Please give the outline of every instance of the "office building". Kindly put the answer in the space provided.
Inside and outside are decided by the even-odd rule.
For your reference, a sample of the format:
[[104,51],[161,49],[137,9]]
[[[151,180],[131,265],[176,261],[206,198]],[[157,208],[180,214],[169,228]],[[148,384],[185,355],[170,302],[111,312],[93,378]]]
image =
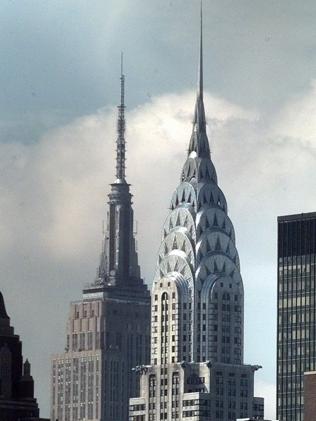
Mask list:
[[116,180],[111,186],[108,205],[107,224],[100,264],[95,282],[84,288],[82,300],[72,303],[67,326],[67,336],[65,352],[54,356],[52,362],[51,387],[51,420],[66,421],[91,420],[96,421],[128,421],[128,402],[130,397],[137,395],[139,386],[136,373],[131,368],[149,362],[150,336],[150,295],[140,275],[133,228],[133,214],[130,187],[126,180],[125,169],[125,132],[124,75],[121,74],[121,103],[118,108],[118,135],[116,145],[117,152],[116,161]]
[[277,341],[277,418],[281,421],[304,421],[304,372],[316,370],[315,313],[315,283],[316,279],[315,268],[316,244],[316,212],[294,215],[282,216],[278,217],[278,318]]
[[189,144],[188,155],[180,175],[180,182],[171,199],[170,212],[164,224],[161,245],[158,254],[157,268],[152,289],[151,326],[151,365],[138,367],[141,387],[140,397],[130,400],[130,421],[184,420],[189,421],[213,420],[234,421],[241,417],[263,417],[263,398],[254,398],[254,373],[260,366],[244,364],[244,293],[233,225],[227,213],[226,198],[218,185],[216,170],[211,159],[206,127],[203,92],[202,23],[201,24],[199,79],[192,134]]

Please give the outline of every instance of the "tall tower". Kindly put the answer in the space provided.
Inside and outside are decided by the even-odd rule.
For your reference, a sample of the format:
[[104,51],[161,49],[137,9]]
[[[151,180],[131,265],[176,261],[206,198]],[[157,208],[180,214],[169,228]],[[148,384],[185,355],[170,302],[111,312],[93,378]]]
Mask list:
[[125,169],[125,104],[124,100],[125,80],[122,65],[121,78],[121,100],[118,109],[116,152],[116,180],[111,185],[108,204],[107,225],[100,262],[95,281],[84,288],[82,300],[71,304],[70,314],[67,326],[67,339],[65,353],[54,356],[52,362],[52,377],[51,420],[66,421],[91,420],[96,421],[128,421],[128,399],[138,394],[137,374],[132,370],[136,365],[149,363],[150,331],[150,295],[140,275],[133,228],[133,214],[130,187],[126,180]]
[[277,418],[281,421],[304,421],[304,372],[316,371],[316,331],[315,327],[316,315],[315,289],[316,285],[316,212],[302,214],[282,216],[278,217],[278,306],[277,361]]
[[243,365],[243,330],[244,294],[233,225],[228,216],[225,196],[218,185],[216,171],[210,156],[203,97],[203,59],[202,14],[201,9],[201,25],[198,85],[192,132],[187,157],[181,172],[180,182],[171,199],[170,212],[163,226],[163,236],[158,255],[157,268],[152,290],[152,309],[151,366],[139,367],[141,375],[141,393],[139,398],[130,400],[130,421],[187,420],[235,420],[240,417],[263,416],[263,399],[254,398],[254,372],[259,366]]

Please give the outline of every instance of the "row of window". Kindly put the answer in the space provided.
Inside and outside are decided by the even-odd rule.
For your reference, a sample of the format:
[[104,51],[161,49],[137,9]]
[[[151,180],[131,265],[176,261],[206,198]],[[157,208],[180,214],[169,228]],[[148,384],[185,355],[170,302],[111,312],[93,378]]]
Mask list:
[[96,332],[94,335],[94,332],[89,332],[85,333],[79,333],[81,334],[73,333],[72,336],[72,340],[70,344],[70,337],[71,336],[67,335],[67,350],[71,349],[70,348],[74,351],[81,351],[86,350],[99,349],[100,347],[100,332]]
[[[216,292],[215,291],[213,298],[216,299],[222,298],[223,301],[231,301],[232,295],[226,292],[222,294],[222,297],[218,297],[218,293]],[[197,310],[202,310],[200,309],[206,310],[208,304],[204,303],[197,303]],[[192,303],[183,303],[183,309],[187,308],[191,309],[192,305]],[[236,302],[242,297],[239,295],[235,294],[234,297],[234,301]],[[155,302],[159,301],[158,300],[158,294],[155,294],[154,299]],[[176,299],[176,295],[175,292],[172,292],[172,299]],[[177,303],[173,303],[172,305],[172,309],[176,308]],[[155,305],[154,306],[155,311],[157,311],[159,306]],[[160,288],[164,285],[160,284]]]
[[[99,409],[97,404],[94,409],[93,404],[89,404],[87,405],[80,405],[79,407],[73,406],[75,407],[67,406],[66,406],[64,411],[62,407],[60,407],[54,411],[53,409],[53,419],[61,419],[59,420],[65,419],[65,421],[70,421],[71,419],[75,420],[80,419],[85,419],[92,420],[99,417]],[[72,410],[72,417],[71,414],[71,408]],[[64,414],[64,419],[63,417]]]
[[136,405],[131,405],[130,408],[131,411],[144,411],[145,409],[145,404],[138,404]]
[[203,406],[208,404],[208,401],[204,399],[196,399],[194,400],[184,400],[183,403],[183,407],[189,406],[193,406],[198,405]]

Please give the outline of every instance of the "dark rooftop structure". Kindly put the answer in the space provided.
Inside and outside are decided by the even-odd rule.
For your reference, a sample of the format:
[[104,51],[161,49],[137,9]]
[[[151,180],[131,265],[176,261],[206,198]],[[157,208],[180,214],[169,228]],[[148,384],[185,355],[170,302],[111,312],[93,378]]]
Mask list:
[[22,344],[18,335],[14,334],[14,329],[10,324],[10,319],[7,313],[2,293],[0,291],[0,421],[46,421],[39,418],[39,410],[37,402],[34,396],[34,382],[31,373],[31,367],[27,358],[23,364],[22,349]]

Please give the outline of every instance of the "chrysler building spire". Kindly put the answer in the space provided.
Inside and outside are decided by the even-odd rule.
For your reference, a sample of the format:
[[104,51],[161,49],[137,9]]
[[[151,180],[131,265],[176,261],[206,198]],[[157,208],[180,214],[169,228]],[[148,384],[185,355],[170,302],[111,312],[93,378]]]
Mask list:
[[198,97],[201,97],[203,100],[203,14],[202,3],[201,1],[200,18],[200,48],[199,65],[198,84]]
[[123,53],[121,53],[121,75],[120,79],[121,91],[121,99],[120,104],[118,107],[118,114],[117,129],[118,135],[116,143],[117,144],[116,153],[117,153],[116,158],[116,175],[117,181],[122,182],[126,182],[125,177],[126,146],[125,137],[125,76],[123,72]]
[[210,156],[210,151],[208,141],[206,134],[206,124],[204,103],[203,94],[203,16],[202,3],[201,1],[200,20],[200,36],[199,59],[198,76],[197,95],[195,107],[194,117],[193,124],[193,130],[190,142],[189,149],[189,155],[201,157],[206,157],[206,158]]

